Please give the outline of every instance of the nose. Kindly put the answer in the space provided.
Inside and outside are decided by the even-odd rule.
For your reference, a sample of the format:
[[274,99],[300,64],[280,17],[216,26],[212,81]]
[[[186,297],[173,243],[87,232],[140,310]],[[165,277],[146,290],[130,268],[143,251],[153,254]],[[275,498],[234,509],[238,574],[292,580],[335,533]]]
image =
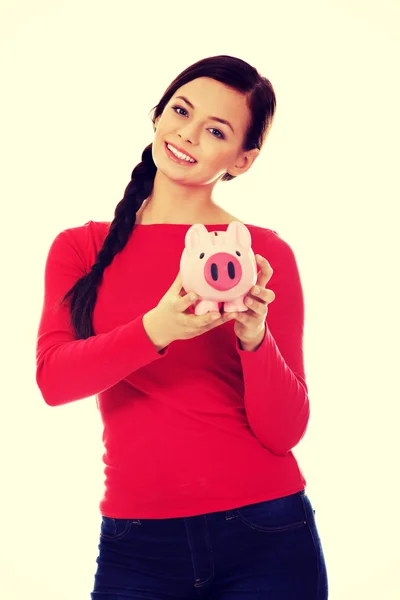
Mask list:
[[206,281],[210,286],[219,291],[223,291],[230,290],[238,284],[242,276],[242,270],[240,262],[231,254],[222,252],[215,254],[208,259],[204,268],[204,276]]
[[199,142],[198,141],[198,125],[197,127],[192,123],[185,123],[181,128],[178,133],[178,134],[182,140],[191,144]]

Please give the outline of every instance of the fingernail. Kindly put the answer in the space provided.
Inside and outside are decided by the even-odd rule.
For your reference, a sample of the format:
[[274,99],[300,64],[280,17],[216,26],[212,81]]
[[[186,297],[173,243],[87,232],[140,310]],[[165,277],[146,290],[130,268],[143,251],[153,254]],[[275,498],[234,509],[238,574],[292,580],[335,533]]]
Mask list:
[[257,294],[260,292],[260,288],[258,287],[254,287],[254,293]]
[[192,301],[196,299],[196,294],[192,293],[190,293],[189,296],[190,300],[192,300]]

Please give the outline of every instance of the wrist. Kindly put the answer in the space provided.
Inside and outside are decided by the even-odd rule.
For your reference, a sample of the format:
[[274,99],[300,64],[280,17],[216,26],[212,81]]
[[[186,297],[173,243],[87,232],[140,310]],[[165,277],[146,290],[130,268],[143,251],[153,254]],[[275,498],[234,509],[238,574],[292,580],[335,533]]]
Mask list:
[[171,343],[171,340],[168,340],[162,332],[161,321],[158,316],[157,309],[155,308],[144,314],[143,319],[143,325],[147,335],[156,348],[157,352],[159,352]]
[[261,345],[264,339],[266,331],[265,327],[264,330],[260,336],[259,336],[255,339],[248,342],[244,342],[239,339],[241,338],[238,338],[239,346],[242,350],[247,351],[253,352],[257,350]]

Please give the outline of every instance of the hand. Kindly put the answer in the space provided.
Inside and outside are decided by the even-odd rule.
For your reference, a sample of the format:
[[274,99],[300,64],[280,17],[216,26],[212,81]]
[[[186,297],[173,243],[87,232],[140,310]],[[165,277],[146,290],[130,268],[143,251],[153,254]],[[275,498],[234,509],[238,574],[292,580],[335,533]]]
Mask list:
[[215,311],[200,315],[191,314],[187,309],[197,301],[199,297],[195,294],[186,293],[183,289],[180,274],[178,272],[178,276],[156,307],[144,315],[143,320],[143,324],[147,334],[156,347],[158,351],[165,347],[173,341],[177,340],[188,339],[198,336],[234,318],[234,313],[225,313],[221,314]]
[[243,349],[249,349],[250,345],[254,349],[263,341],[265,334],[265,323],[268,310],[268,304],[272,302],[275,298],[275,293],[271,290],[265,288],[273,273],[271,266],[265,258],[259,255],[256,255],[257,262],[261,269],[258,273],[257,280],[255,287],[259,287],[259,292],[255,292],[253,287],[249,294],[244,299],[244,303],[249,307],[247,311],[243,312],[233,313],[236,321],[234,327],[234,331],[241,343]]

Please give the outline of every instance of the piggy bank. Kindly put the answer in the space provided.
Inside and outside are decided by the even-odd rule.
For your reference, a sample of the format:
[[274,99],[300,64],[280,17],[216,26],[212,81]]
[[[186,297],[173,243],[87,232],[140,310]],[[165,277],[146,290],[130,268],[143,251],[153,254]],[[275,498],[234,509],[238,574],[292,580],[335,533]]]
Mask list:
[[254,254],[251,248],[251,235],[247,227],[239,221],[233,221],[228,226],[227,231],[215,231],[209,232],[203,224],[196,224],[190,227],[185,236],[185,245],[180,262],[180,273],[183,287],[186,292],[195,292],[200,298],[196,303],[194,310],[196,315],[202,315],[212,311],[219,311],[218,303],[224,302],[224,312],[243,312],[249,310],[242,300],[257,281],[257,265]]

